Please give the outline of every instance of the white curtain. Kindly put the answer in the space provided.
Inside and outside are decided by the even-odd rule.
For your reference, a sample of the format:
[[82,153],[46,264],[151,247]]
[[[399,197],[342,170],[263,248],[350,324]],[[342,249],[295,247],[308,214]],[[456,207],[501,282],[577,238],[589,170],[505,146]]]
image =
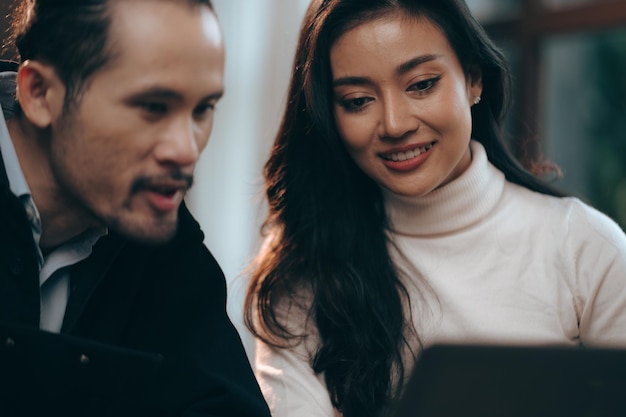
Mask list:
[[187,199],[188,205],[205,232],[205,243],[221,265],[229,284],[228,307],[231,318],[238,329],[248,353],[252,355],[252,339],[242,324],[243,297],[245,290],[245,268],[257,249],[259,241],[259,228],[266,210],[262,192],[262,169],[278,126],[285,101],[298,31],[309,0],[213,0],[223,30],[226,48],[225,96],[217,106],[214,131],[197,167],[195,184]]

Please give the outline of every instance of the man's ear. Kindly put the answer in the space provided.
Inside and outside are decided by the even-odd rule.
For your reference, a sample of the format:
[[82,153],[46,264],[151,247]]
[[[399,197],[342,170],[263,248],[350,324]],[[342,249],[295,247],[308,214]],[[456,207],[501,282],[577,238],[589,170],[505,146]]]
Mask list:
[[28,60],[20,65],[16,80],[17,87],[16,92],[17,99],[19,103],[23,113],[29,121],[39,128],[46,128],[62,113],[65,93],[65,86],[58,76],[55,69],[51,66],[35,60]]

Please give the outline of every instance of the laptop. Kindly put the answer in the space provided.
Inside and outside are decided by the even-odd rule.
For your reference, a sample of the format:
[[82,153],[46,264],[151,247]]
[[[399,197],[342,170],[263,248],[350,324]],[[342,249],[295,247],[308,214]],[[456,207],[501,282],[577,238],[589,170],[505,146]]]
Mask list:
[[49,333],[36,328],[0,323],[0,416],[61,416],[65,417],[78,416],[84,417],[125,416],[141,415],[142,402],[147,388],[155,377],[162,359],[161,355],[132,350],[62,334]]
[[455,345],[437,345],[425,349],[420,356],[402,397],[394,411],[392,417],[609,417],[626,417],[626,350],[564,347],[542,347]]

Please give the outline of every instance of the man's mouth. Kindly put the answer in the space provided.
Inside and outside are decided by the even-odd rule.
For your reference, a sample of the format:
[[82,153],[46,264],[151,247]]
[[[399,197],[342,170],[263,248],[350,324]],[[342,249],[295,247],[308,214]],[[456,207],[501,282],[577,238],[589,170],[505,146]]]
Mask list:
[[173,197],[178,191],[186,192],[187,188],[186,186],[182,187],[181,186],[177,187],[171,186],[147,186],[146,189],[154,193],[156,193],[168,198]]
[[131,192],[136,192],[141,190],[145,190],[162,195],[166,197],[171,197],[178,192],[186,193],[193,183],[193,176],[176,172],[176,173],[161,176],[147,177],[140,177],[131,185]]
[[178,186],[168,185],[151,185],[143,188],[141,190],[145,191],[147,199],[154,210],[161,213],[170,213],[176,211],[183,199],[188,187],[182,185]]

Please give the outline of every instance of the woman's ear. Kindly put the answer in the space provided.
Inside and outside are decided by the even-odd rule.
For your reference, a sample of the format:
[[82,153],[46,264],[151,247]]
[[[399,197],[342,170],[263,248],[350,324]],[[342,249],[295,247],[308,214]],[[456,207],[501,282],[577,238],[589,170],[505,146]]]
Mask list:
[[20,65],[16,80],[16,96],[24,115],[31,123],[40,128],[47,128],[63,111],[63,107],[65,91],[64,85],[58,77],[55,69],[51,66],[35,60],[28,60]]
[[480,100],[481,95],[483,87],[482,82],[482,72],[479,66],[475,66],[470,69],[467,75],[468,96],[470,100],[470,105],[477,104]]

